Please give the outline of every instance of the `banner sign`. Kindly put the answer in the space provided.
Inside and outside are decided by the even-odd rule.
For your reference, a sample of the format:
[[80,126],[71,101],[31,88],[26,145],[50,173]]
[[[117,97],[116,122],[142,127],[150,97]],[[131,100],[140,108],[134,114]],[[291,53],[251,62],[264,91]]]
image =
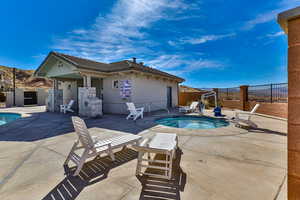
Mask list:
[[121,83],[120,86],[120,96],[123,98],[127,98],[131,96],[131,81],[129,80],[121,80],[120,83]]

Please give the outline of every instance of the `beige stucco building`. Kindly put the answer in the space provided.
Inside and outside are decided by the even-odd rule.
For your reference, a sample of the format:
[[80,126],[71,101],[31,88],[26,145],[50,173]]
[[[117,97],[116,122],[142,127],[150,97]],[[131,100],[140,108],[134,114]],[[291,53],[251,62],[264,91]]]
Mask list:
[[146,112],[178,106],[178,84],[184,81],[184,79],[156,69],[146,66],[142,63],[136,63],[135,58],[131,61],[127,60],[107,64],[55,52],[50,52],[38,69],[33,74],[38,77],[46,77],[54,80],[54,87],[49,93],[47,106],[49,111],[58,111],[60,104],[67,104],[72,98],[75,102],[73,108],[83,115],[90,115],[94,116],[100,113],[90,114],[98,109],[98,112],[123,114],[127,113],[126,102],[132,102],[139,106],[145,107]]

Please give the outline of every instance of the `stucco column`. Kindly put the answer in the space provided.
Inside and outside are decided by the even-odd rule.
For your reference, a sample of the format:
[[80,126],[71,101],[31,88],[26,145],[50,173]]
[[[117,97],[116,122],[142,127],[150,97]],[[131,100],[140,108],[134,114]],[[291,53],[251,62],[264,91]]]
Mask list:
[[84,75],[83,78],[83,86],[86,87],[91,87],[91,76],[89,75]]
[[86,86],[87,84],[86,76],[84,75],[82,76],[83,80],[83,87],[88,87]]
[[86,82],[87,80],[86,85],[87,83],[86,87],[91,87],[91,76],[89,75],[86,76]]
[[245,111],[247,110],[248,94],[248,87],[247,85],[243,85],[241,86],[240,87],[240,105],[242,110]]
[[278,21],[282,28],[288,35],[288,199],[293,200],[300,199],[300,7],[298,7],[279,14],[278,17]]
[[53,89],[56,90],[58,89],[58,80],[54,79],[53,82]]

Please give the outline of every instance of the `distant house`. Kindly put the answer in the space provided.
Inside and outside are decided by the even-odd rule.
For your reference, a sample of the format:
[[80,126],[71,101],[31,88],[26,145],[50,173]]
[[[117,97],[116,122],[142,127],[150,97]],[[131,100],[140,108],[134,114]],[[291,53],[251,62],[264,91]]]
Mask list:
[[[74,109],[77,109],[80,114],[87,115],[94,110],[93,108],[103,107],[103,112],[108,113],[127,113],[125,102],[132,102],[139,106],[144,106],[146,110],[157,110],[169,107],[173,107],[178,105],[178,84],[184,81],[184,79],[162,71],[146,66],[142,63],[137,63],[135,57],[132,61],[126,60],[110,63],[103,63],[51,51],[33,75],[37,77],[46,77],[54,80],[54,87],[49,97],[49,110],[57,111],[59,104],[67,104],[71,99],[75,100],[75,104]],[[101,103],[96,103],[97,99],[101,99]]]

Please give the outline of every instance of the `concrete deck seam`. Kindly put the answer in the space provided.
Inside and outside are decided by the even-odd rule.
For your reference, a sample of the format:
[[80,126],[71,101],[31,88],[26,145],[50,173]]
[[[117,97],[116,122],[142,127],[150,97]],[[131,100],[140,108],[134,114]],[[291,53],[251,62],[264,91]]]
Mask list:
[[65,158],[67,158],[67,156],[54,150],[49,148],[46,146],[41,146],[41,148],[45,149],[57,154],[62,157]]
[[[133,187],[131,186],[128,190],[121,195],[121,198],[118,199],[121,200],[125,198],[129,192],[130,192],[135,188],[137,187]],[[127,183],[127,185],[128,185],[128,184]]]
[[188,136],[191,138],[189,138],[184,142],[180,145],[178,146],[182,146],[182,147],[194,137],[192,136]]
[[274,200],[277,200],[279,195],[281,191],[285,181],[287,177],[287,175],[286,173],[282,181],[282,182],[279,186],[276,194],[274,198]]
[[252,140],[256,140],[265,142],[277,144],[281,144],[285,145],[285,143],[282,143],[268,140],[254,138],[248,137],[243,137],[238,135],[234,137],[245,138]]
[[34,153],[39,149],[42,144],[41,142],[40,144],[36,144],[38,145],[30,152],[32,153],[30,153],[10,172],[1,180],[0,181],[0,190],[1,190],[3,186],[7,183],[9,179],[11,179],[21,166],[30,158],[33,154]]

